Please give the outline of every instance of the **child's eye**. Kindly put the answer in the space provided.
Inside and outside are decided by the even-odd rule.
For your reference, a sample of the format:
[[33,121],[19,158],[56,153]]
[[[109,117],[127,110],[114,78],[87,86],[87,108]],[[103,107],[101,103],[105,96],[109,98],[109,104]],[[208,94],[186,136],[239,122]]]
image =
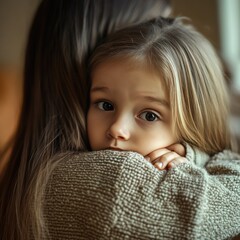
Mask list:
[[113,111],[114,109],[113,105],[110,103],[105,101],[101,101],[97,103],[98,108],[105,111]]
[[139,117],[147,121],[152,122],[150,121],[155,121],[159,120],[159,116],[158,118],[157,114],[154,113],[149,111],[147,111],[142,113],[141,113]]

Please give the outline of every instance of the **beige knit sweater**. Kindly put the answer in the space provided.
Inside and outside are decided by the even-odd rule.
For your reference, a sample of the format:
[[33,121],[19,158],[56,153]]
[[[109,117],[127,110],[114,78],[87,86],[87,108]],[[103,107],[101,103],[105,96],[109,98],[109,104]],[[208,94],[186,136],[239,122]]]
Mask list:
[[45,196],[45,216],[48,223],[49,232],[52,239],[142,239],[212,239],[217,240],[230,238],[240,233],[240,156],[229,151],[222,152],[211,158],[197,150],[187,146],[187,157],[189,162],[168,171],[158,171],[139,154],[131,152],[102,151],[78,154],[71,158],[60,162],[54,171],[48,184]]

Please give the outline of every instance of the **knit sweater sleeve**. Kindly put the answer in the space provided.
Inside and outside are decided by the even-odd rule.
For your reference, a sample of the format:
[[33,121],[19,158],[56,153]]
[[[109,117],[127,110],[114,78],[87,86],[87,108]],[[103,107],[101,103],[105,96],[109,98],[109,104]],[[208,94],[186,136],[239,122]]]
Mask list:
[[61,162],[55,169],[48,183],[44,203],[44,212],[50,236],[54,239],[172,239],[225,239],[230,238],[240,233],[240,156],[227,151],[220,153],[209,160],[205,168],[199,167],[191,161],[168,171],[158,171],[139,154],[131,152],[97,151],[99,152],[82,153]]

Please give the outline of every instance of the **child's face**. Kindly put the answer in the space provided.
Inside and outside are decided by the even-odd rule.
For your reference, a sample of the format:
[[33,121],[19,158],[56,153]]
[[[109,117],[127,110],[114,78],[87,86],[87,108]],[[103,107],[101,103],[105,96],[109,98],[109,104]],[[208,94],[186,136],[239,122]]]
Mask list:
[[145,156],[157,149],[166,147],[176,142],[177,140],[171,129],[171,115],[170,108],[161,78],[155,73],[147,70],[141,67],[133,67],[129,62],[115,61],[110,61],[99,64],[92,73],[92,86],[90,92],[90,105],[87,118],[88,132],[89,139],[92,150],[115,149],[120,150],[135,151]]

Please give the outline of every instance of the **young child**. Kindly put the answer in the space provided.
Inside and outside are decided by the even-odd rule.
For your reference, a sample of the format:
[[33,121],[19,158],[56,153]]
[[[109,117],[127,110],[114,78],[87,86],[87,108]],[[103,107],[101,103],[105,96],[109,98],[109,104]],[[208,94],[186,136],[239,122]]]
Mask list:
[[191,26],[183,24],[182,18],[172,19],[165,19],[160,19],[126,29],[114,34],[96,49],[92,57],[90,66],[91,72],[90,104],[87,119],[90,146],[94,150],[108,149],[130,151],[135,151],[141,154],[159,169],[170,168],[188,160],[176,151],[172,151],[167,148],[175,143],[187,144],[194,146],[210,155],[231,148],[230,135],[228,127],[228,96],[221,64],[210,42],[206,39]]

